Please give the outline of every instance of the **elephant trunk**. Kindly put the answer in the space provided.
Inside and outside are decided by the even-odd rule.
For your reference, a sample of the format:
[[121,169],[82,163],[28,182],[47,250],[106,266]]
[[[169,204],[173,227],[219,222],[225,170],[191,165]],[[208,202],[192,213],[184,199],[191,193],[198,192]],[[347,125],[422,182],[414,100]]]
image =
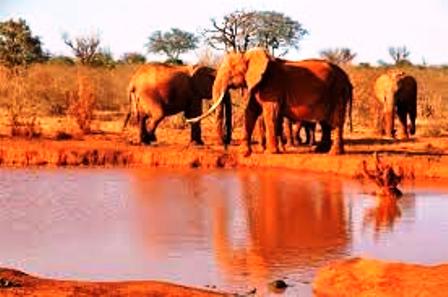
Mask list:
[[219,83],[223,80],[218,76],[217,76],[213,85],[213,103],[211,107],[206,112],[199,116],[194,118],[187,119],[187,123],[192,123],[200,121],[205,118],[209,116],[219,107],[218,112],[218,116],[219,118],[222,113],[222,105],[221,105],[224,99],[225,99],[226,93],[228,93],[227,86],[226,86],[221,83]]

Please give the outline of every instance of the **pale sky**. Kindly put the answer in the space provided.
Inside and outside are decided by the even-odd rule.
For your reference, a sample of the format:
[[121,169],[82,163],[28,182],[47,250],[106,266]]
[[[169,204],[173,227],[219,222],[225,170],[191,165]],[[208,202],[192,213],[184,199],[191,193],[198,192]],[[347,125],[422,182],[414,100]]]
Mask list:
[[[410,61],[419,64],[424,60],[429,64],[448,64],[448,0],[192,0],[188,1],[170,0],[71,0],[0,0],[0,21],[12,18],[24,18],[30,26],[34,34],[40,36],[44,44],[44,48],[55,54],[70,54],[70,50],[62,41],[61,35],[66,32],[73,37],[84,34],[99,33],[103,47],[109,48],[117,59],[124,53],[135,51],[145,53],[144,45],[149,35],[156,30],[164,31],[174,27],[197,33],[203,28],[210,27],[210,19],[220,17],[237,9],[273,10],[284,13],[302,24],[310,32],[301,43],[299,51],[292,50],[287,57],[293,59],[317,57],[322,49],[338,47],[347,47],[358,54],[354,62],[369,62],[374,64],[381,59],[387,62],[392,62],[387,51],[390,46],[406,46],[411,52]],[[185,60],[194,59],[194,55],[188,55]]]

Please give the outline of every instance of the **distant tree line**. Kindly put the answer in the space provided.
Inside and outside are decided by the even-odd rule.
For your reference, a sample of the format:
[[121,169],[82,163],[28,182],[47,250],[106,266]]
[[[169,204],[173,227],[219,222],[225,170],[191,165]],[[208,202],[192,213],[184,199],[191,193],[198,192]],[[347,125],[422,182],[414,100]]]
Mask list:
[[[217,50],[244,52],[253,47],[265,47],[273,56],[283,56],[291,49],[298,49],[303,38],[309,34],[302,24],[286,15],[275,11],[245,11],[237,10],[226,15],[221,19],[212,19],[209,27],[204,29],[197,35],[193,33],[176,28],[163,32],[158,30],[151,33],[145,45],[147,53],[162,55],[166,56],[166,62],[177,64],[182,64],[181,55],[197,48],[201,39],[210,47]],[[101,46],[101,40],[99,36],[94,34],[71,38],[67,33],[62,36],[63,41],[72,51],[74,58],[65,56],[53,56],[43,50],[40,38],[33,35],[25,20],[21,19],[15,20],[11,19],[0,23],[0,64],[10,68],[18,66],[27,66],[33,63],[39,63],[46,62],[56,64],[73,65],[77,63],[94,67],[103,67],[112,68],[119,64],[138,64],[147,62],[144,54],[136,52],[125,53],[120,59],[116,60],[112,56],[111,51]],[[323,49],[320,53],[321,57],[337,64],[350,64],[357,55],[347,47]],[[410,50],[404,46],[391,47],[387,50],[395,66],[411,65],[409,60]],[[388,64],[380,60],[379,64]]]

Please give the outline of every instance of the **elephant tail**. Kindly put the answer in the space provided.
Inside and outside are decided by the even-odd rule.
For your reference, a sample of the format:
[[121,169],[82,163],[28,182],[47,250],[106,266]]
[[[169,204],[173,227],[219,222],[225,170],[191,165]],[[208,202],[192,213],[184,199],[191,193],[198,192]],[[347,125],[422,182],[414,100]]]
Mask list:
[[349,102],[349,124],[350,132],[353,132],[352,116],[352,112],[353,96],[353,88],[350,84],[350,87],[348,89],[348,94],[347,94]]
[[137,103],[135,96],[135,89],[132,85],[132,87],[130,87],[128,91],[129,109],[127,114],[126,114],[122,129],[122,131],[124,131],[129,121],[132,114],[134,104],[135,106],[135,111],[137,118],[138,123],[140,121],[139,116],[138,108]]

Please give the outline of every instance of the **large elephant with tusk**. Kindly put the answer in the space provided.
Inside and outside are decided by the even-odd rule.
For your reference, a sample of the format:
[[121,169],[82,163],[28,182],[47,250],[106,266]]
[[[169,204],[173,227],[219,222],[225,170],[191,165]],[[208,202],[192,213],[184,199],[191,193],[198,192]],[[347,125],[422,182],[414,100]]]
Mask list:
[[[348,76],[339,66],[323,60],[290,61],[272,57],[264,49],[256,48],[243,53],[230,52],[226,55],[218,70],[213,87],[213,97],[214,103],[208,111],[199,117],[189,120],[193,122],[200,120],[209,115],[220,105],[229,88],[247,88],[247,105],[245,111],[245,155],[249,156],[252,152],[251,145],[251,137],[257,118],[262,115],[266,126],[267,148],[270,153],[279,153],[278,141],[280,117],[286,117],[293,121],[307,120],[320,123],[322,130],[322,140],[316,148],[318,152],[329,152],[335,154],[344,154],[343,132],[347,106],[349,107],[349,114],[351,120],[352,92],[352,85]],[[331,137],[332,128],[337,132],[332,145]]]

